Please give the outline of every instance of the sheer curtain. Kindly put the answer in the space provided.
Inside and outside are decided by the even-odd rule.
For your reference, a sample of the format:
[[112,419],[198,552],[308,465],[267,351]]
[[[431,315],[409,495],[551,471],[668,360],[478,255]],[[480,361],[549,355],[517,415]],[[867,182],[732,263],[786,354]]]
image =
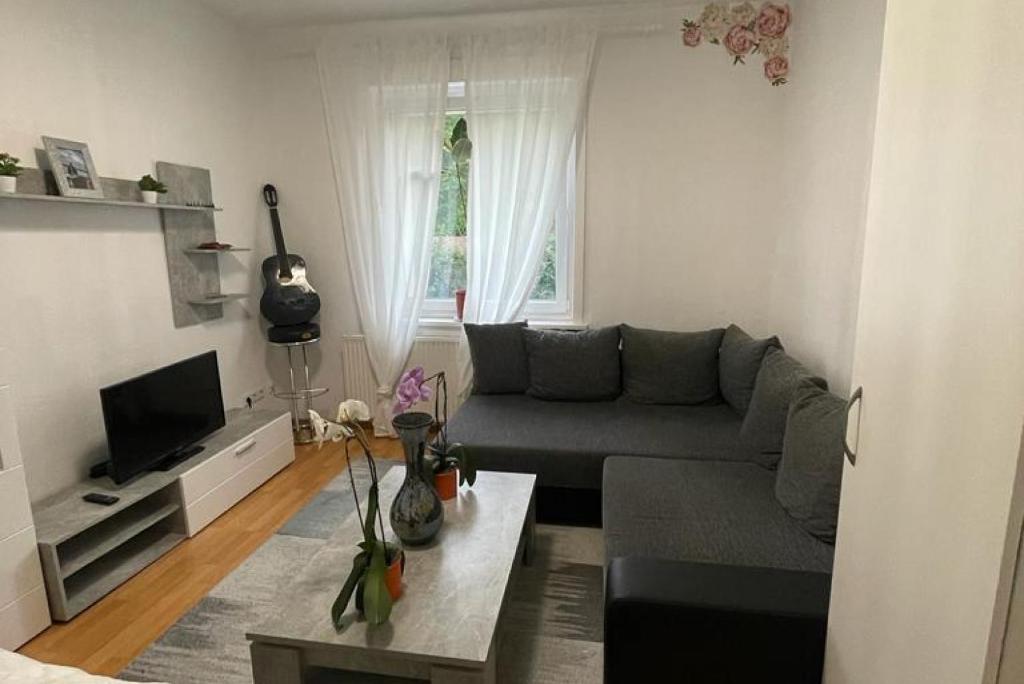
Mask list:
[[[466,104],[469,135],[473,143],[468,214],[467,269],[467,293],[464,320],[473,323],[509,323],[522,315],[535,282],[547,238],[566,189],[567,161],[584,108],[596,36],[594,28],[543,25],[465,37],[462,49],[466,76]],[[465,338],[458,351],[462,393],[468,391],[473,375]]]
[[411,352],[428,278],[431,238],[436,217],[442,150],[442,141],[450,58],[446,37],[400,35],[368,38],[325,45],[316,51],[338,198],[355,298],[378,391],[373,421],[377,434],[391,434],[391,406],[395,385]]

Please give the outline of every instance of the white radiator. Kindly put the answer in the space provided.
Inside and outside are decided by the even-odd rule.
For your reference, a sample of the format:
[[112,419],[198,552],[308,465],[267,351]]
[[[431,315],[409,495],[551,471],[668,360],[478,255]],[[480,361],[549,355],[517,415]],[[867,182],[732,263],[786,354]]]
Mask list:
[[[449,414],[453,414],[459,403],[458,398],[459,379],[456,356],[458,345],[458,339],[433,337],[421,337],[416,339],[406,368],[422,366],[428,376],[438,371],[445,371],[449,392]],[[344,397],[362,400],[372,407],[376,397],[376,385],[367,354],[364,337],[355,335],[342,337]],[[433,408],[424,407],[425,411]]]

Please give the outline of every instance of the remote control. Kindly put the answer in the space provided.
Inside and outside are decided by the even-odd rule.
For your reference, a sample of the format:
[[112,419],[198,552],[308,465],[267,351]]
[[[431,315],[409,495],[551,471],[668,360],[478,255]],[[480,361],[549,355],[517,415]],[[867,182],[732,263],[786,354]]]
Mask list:
[[88,493],[81,498],[88,502],[109,506],[119,501],[119,497],[100,493],[94,493]]

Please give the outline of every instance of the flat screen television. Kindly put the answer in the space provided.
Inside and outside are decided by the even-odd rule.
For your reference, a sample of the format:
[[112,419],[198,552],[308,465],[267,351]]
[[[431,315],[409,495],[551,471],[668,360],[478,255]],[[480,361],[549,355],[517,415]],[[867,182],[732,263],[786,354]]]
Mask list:
[[114,481],[120,484],[142,472],[175,462],[198,451],[188,448],[225,425],[225,418],[216,351],[211,351],[99,390],[110,456],[108,471]]

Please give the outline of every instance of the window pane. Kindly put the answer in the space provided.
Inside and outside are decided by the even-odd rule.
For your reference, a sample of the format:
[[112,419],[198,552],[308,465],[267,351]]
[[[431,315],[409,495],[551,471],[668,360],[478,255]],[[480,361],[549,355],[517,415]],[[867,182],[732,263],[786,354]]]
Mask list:
[[548,301],[554,301],[557,295],[556,278],[556,264],[557,241],[555,232],[553,229],[548,237],[536,284],[530,298],[531,300]]
[[[443,155],[438,207],[432,251],[431,265],[427,295],[427,299],[453,299],[456,289],[466,287],[466,195],[468,183],[468,162],[458,165],[450,152],[445,148]],[[445,140],[450,139],[455,125],[462,118],[462,114],[450,114],[446,117]]]

